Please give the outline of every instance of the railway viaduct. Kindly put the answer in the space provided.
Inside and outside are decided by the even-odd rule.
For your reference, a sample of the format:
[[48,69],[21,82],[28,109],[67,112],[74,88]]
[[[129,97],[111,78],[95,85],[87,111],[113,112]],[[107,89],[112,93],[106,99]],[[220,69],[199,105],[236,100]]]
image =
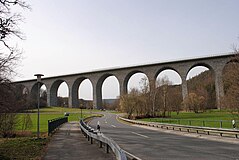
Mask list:
[[[68,86],[69,90],[69,98],[68,102],[69,107],[75,107],[79,106],[78,95],[78,89],[80,85],[85,79],[89,79],[91,81],[93,88],[93,106],[96,108],[102,108],[102,85],[105,79],[110,76],[115,76],[118,80],[120,89],[120,94],[127,94],[127,85],[130,77],[136,73],[144,73],[147,77],[150,83],[154,83],[159,73],[167,69],[173,70],[177,72],[181,78],[182,82],[181,86],[182,88],[182,95],[183,99],[187,96],[188,92],[187,83],[186,79],[187,75],[192,68],[198,66],[204,66],[210,69],[213,73],[215,80],[215,86],[217,107],[220,109],[221,105],[220,100],[224,95],[224,90],[223,86],[222,73],[224,68],[227,63],[229,63],[234,55],[231,53],[227,54],[196,58],[181,60],[142,65],[117,68],[102,70],[95,71],[82,73],[63,75],[44,78],[43,77],[41,85],[45,84],[47,91],[47,102],[48,106],[57,106],[57,92],[58,88],[62,82],[66,82]],[[32,80],[27,80],[15,82],[13,83],[24,85],[30,95],[36,95],[38,89],[36,79],[30,79]]]

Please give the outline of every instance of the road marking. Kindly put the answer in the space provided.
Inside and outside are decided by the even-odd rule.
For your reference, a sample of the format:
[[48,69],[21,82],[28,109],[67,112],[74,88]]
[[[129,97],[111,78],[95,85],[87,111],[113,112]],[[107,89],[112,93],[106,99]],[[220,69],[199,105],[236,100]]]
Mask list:
[[114,125],[110,125],[115,128],[117,127]]
[[137,160],[143,160],[141,159],[138,157],[137,157],[134,155],[124,150],[125,153],[131,157]]
[[148,136],[140,134],[135,132],[130,132],[132,133],[139,136],[146,138],[150,138]]

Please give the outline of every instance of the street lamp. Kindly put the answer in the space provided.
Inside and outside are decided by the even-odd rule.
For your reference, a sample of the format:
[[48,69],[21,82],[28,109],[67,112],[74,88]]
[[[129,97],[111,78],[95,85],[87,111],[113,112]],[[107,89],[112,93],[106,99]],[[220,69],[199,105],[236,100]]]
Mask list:
[[37,139],[39,139],[39,119],[40,121],[39,117],[40,119],[39,114],[40,99],[40,89],[41,77],[45,75],[41,74],[35,74],[34,76],[38,77],[37,78],[37,85],[38,91],[37,95],[38,103],[38,107],[37,122]]

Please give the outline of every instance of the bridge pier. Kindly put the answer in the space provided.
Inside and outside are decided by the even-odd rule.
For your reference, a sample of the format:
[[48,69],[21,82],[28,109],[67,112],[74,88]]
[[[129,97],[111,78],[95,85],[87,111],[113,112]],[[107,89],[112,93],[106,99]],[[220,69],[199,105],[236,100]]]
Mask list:
[[224,66],[223,68],[219,68],[215,70],[215,85],[216,97],[216,101],[217,107],[220,111],[222,108],[222,103],[221,98],[225,97],[224,96],[224,92],[223,79],[222,74]]

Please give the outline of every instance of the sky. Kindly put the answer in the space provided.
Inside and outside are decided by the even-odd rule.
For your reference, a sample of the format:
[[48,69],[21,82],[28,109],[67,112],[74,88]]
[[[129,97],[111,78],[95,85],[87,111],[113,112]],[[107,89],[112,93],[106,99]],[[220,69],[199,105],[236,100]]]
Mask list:
[[[26,40],[18,42],[18,46],[22,47],[24,52],[22,61],[17,70],[19,74],[14,80],[21,80],[34,79],[34,74],[41,73],[48,77],[67,74],[78,73],[108,68],[129,66],[143,64],[207,56],[227,53],[233,51],[233,45],[238,44],[239,31],[238,10],[239,0],[131,0],[50,0],[29,0],[27,2],[31,5],[32,11],[23,10],[23,15],[25,18],[24,23],[19,26],[26,36]],[[115,77],[109,77],[103,85],[103,97],[112,98],[118,95],[118,84]],[[90,83],[86,81],[80,88],[80,94],[88,99],[92,94]],[[136,85],[142,75],[138,74],[131,79],[128,87]],[[67,89],[61,89],[64,84],[59,88],[61,97],[67,94]],[[176,79],[177,75],[174,75],[169,78],[176,83],[180,83],[180,79]]]

